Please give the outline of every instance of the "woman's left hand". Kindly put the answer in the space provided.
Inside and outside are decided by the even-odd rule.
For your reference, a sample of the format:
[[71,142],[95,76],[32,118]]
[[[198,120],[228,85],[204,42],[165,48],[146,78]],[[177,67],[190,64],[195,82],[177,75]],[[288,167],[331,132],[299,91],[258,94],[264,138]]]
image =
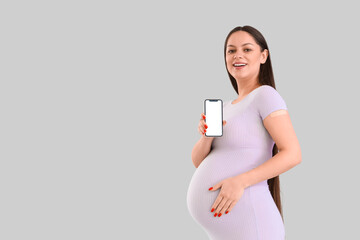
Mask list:
[[219,193],[217,198],[212,206],[211,211],[215,213],[214,215],[216,218],[216,216],[220,217],[222,214],[230,212],[242,196],[245,188],[239,176],[234,176],[236,177],[231,177],[223,180],[218,183],[208,190],[213,191],[214,191],[220,188],[221,187],[220,193]]

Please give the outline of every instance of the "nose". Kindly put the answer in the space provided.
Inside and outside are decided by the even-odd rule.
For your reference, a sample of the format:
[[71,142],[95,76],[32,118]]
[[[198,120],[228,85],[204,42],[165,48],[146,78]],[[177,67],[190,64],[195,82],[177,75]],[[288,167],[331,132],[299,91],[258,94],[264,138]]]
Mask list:
[[237,55],[234,55],[234,59],[238,58],[237,57]]

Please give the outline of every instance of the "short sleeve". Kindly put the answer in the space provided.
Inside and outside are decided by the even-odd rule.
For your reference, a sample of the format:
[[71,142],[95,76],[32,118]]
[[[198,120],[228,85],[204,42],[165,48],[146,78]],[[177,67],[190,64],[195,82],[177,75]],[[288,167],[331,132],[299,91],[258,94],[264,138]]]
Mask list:
[[263,88],[256,97],[257,103],[256,105],[262,120],[263,120],[271,113],[278,110],[283,109],[287,110],[287,106],[284,100],[278,92],[272,86],[268,86],[264,88]]

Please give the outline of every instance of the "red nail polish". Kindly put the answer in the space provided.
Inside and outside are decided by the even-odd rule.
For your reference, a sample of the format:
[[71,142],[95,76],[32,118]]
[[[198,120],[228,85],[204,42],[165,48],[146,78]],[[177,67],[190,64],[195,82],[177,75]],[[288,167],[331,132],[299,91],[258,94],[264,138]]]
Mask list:
[[204,129],[204,132],[206,132],[206,129]]
[[214,210],[214,208],[212,208],[211,212],[215,211]]
[[205,119],[205,116],[203,114],[203,119]]
[[206,130],[208,127],[206,124],[205,126]]
[[221,213],[217,216],[219,217],[223,214]]
[[227,214],[229,212],[227,211],[224,213]]
[[215,218],[217,215],[217,213],[215,213],[214,216]]
[[209,190],[212,190],[213,188],[214,187],[210,187]]

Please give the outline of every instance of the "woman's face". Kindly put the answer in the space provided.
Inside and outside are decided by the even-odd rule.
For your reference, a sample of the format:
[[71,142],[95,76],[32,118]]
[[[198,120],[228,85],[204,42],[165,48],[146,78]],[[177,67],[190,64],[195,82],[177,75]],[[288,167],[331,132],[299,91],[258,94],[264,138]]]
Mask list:
[[[226,62],[227,68],[231,75],[236,79],[246,79],[250,81],[255,77],[257,82],[257,79],[260,68],[260,65],[266,62],[268,50],[266,48],[262,53],[259,45],[258,45],[250,34],[244,31],[238,31],[233,33],[232,33],[228,40],[226,50]],[[233,65],[236,63],[245,63],[245,66],[237,67]]]

